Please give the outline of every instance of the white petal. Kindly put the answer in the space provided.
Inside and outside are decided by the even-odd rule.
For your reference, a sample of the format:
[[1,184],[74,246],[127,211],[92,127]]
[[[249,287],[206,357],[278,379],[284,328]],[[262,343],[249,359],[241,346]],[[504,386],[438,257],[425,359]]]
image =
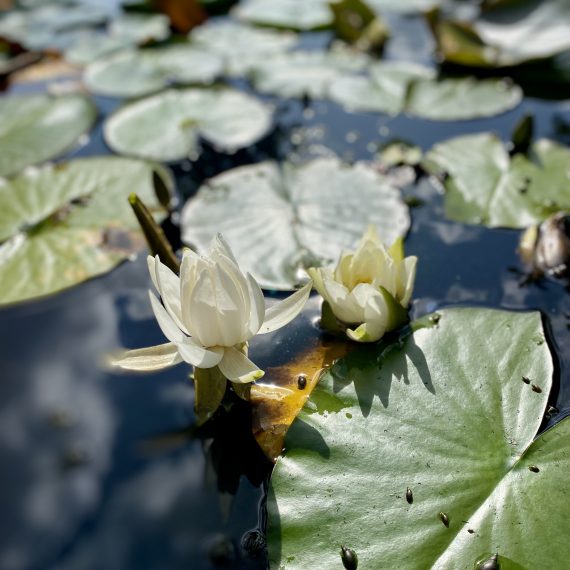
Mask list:
[[221,253],[224,256],[230,259],[232,263],[238,266],[236,259],[230,247],[225,240],[221,234],[217,234],[212,240],[210,245],[210,249],[209,253],[211,258],[215,259],[217,255]]
[[180,294],[180,280],[171,269],[162,263],[157,255],[155,259],[155,271],[157,284],[161,299],[166,309],[180,330],[188,334],[188,331],[182,321],[182,316]]
[[154,294],[149,290],[149,295],[152,308],[160,328],[169,341],[174,342],[181,342],[186,338],[184,334],[177,326],[166,310]]
[[220,370],[225,377],[232,382],[243,383],[253,382],[263,376],[264,372],[260,369],[240,351],[232,347],[224,348],[224,355],[221,361],[218,365]]
[[159,290],[158,283],[156,275],[156,267],[155,258],[152,256],[148,255],[147,258],[147,264],[149,272],[152,282],[154,286],[157,291]]
[[306,285],[282,301],[269,308],[266,312],[264,321],[258,333],[263,334],[277,330],[290,322],[299,314],[305,305],[309,297],[312,288],[313,282],[309,281]]
[[183,359],[194,366],[200,368],[211,368],[219,364],[224,354],[224,349],[221,347],[204,348],[191,338],[186,338],[183,342],[177,344],[177,349]]
[[207,268],[199,272],[197,279],[192,289],[188,300],[189,310],[187,311],[191,318],[193,334],[203,347],[219,346],[223,344],[223,338],[219,326],[215,295],[215,278],[214,271]]
[[259,285],[250,273],[247,274],[248,287],[250,298],[250,307],[249,330],[250,338],[256,334],[257,334],[265,318],[265,301],[263,293]]
[[324,284],[326,295],[324,298],[328,301],[335,316],[341,321],[347,324],[356,323],[361,323],[363,320],[363,309],[356,303],[354,298],[349,293],[346,287],[330,279],[325,279]]
[[403,282],[403,292],[401,297],[399,300],[401,304],[405,309],[408,305],[412,295],[416,273],[417,257],[411,256],[404,259],[400,267],[401,274],[401,278]]
[[112,366],[128,370],[146,372],[150,372],[159,370],[173,366],[182,362],[182,358],[179,353],[175,344],[170,342],[165,344],[139,349],[125,351],[114,357],[110,357],[108,362]]
[[190,298],[199,274],[208,267],[208,263],[196,253],[189,249],[185,249],[184,252],[180,272],[180,290],[181,300],[182,320],[191,336],[196,336],[196,332],[193,326],[193,319],[190,310]]

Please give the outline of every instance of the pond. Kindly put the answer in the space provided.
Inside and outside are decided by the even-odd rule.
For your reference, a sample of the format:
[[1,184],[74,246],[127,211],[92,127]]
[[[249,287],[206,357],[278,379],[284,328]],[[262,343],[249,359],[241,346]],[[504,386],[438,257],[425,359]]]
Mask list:
[[[148,301],[149,277],[144,253],[128,259],[109,272],[52,295],[5,306],[0,309],[0,361],[4,364],[0,391],[0,455],[1,461],[0,568],[8,570],[145,569],[268,569],[264,540],[267,521],[266,502],[272,463],[259,448],[251,432],[251,410],[238,399],[214,421],[198,428],[193,410],[194,390],[185,365],[142,376],[108,369],[104,357],[122,348],[140,348],[165,342]],[[392,140],[406,140],[426,150],[452,137],[491,131],[507,142],[517,122],[529,113],[534,119],[534,136],[567,144],[570,106],[567,87],[540,89],[540,82],[522,83],[524,96],[520,104],[497,115],[469,120],[437,121],[401,113],[394,116],[379,112],[348,112],[341,104],[317,97],[284,97],[261,93],[243,78],[228,78],[226,83],[269,104],[275,110],[266,134],[233,153],[220,153],[212,142],[205,141],[199,158],[170,161],[179,198],[177,211],[162,224],[175,249],[181,245],[179,212],[205,180],[235,167],[270,160],[301,162],[317,157],[337,155],[347,162],[376,159],[378,148]],[[556,407],[540,425],[543,431],[570,413],[570,354],[570,302],[564,282],[547,278],[521,285],[526,270],[517,253],[521,231],[459,223],[446,218],[442,188],[426,175],[416,176],[410,167],[399,171],[403,196],[410,205],[411,226],[405,240],[406,255],[418,256],[418,268],[411,308],[412,320],[449,307],[484,307],[518,311],[539,311],[554,362],[553,386],[547,404]],[[252,339],[248,352],[270,381],[280,382],[290,363],[300,359],[323,334],[319,327],[320,298],[313,294],[300,316],[284,329]],[[433,42],[422,14],[386,14],[391,33],[382,58],[431,65]],[[104,120],[124,104],[121,98],[92,95],[99,117],[81,145],[63,156],[67,159],[113,154],[103,139]],[[304,50],[323,50],[333,36],[331,31],[301,31]],[[6,95],[43,92],[57,80],[14,83]],[[266,291],[268,304],[285,297],[284,292]],[[318,370],[306,369],[310,377]]]

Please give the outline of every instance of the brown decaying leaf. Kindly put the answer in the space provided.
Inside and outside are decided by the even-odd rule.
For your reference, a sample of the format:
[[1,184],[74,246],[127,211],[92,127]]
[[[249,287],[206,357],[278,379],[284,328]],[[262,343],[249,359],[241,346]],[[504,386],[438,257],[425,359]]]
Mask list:
[[[273,383],[253,384],[251,392],[252,418],[252,428],[256,440],[268,458],[275,461],[282,451],[286,432],[306,402],[324,371],[338,359],[347,354],[353,345],[349,341],[332,337],[316,337],[310,346],[293,360],[280,366],[267,368],[265,378]],[[301,389],[297,379],[302,375],[306,376],[306,386]]]
[[207,15],[197,0],[154,0],[153,5],[155,9],[167,15],[171,22],[172,27],[177,31],[181,33],[187,33],[193,28],[201,24],[207,19]]

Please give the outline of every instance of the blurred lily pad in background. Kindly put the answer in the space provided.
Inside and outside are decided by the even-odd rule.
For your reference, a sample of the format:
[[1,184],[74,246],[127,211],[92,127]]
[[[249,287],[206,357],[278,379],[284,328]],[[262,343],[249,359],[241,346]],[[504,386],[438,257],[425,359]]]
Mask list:
[[408,208],[403,202],[398,191],[370,165],[363,163],[348,165],[335,158],[319,158],[300,166],[270,162],[236,168],[215,177],[201,187],[196,196],[184,206],[181,221],[183,242],[205,252],[211,238],[220,231],[229,242],[243,270],[250,272],[265,289],[292,290],[302,279],[306,279],[305,268],[335,261],[342,249],[355,246],[368,225],[375,224],[383,240],[390,244],[407,233],[410,223]]
[[478,133],[454,138],[435,145],[424,157],[423,165],[429,172],[442,176],[445,180],[445,213],[450,219],[464,223],[481,224],[492,227],[522,228],[542,221],[555,211],[570,209],[570,179],[569,174],[570,148],[553,141],[542,139],[532,144],[526,154],[518,153],[511,157],[504,143],[493,133]]
[[84,78],[87,87],[96,94],[118,97],[139,97],[158,91],[174,83],[183,84],[211,84],[223,71],[223,60],[215,54],[184,44],[176,44],[165,47],[123,51],[92,63],[86,70]]
[[0,274],[0,305],[41,296],[64,289],[106,272],[145,247],[145,242],[127,199],[130,193],[134,191],[143,198],[159,221],[168,214],[159,204],[154,192],[153,172],[158,172],[166,188],[173,192],[173,182],[167,170],[157,164],[115,157],[75,159],[66,163],[29,170],[10,181],[5,181],[0,188]]
[[34,95],[20,95],[0,98],[0,175],[4,176],[16,173],[26,166],[37,164],[56,157],[73,147],[81,136],[89,132],[97,116],[96,106],[84,95],[70,95],[57,97],[44,94]]
[[419,65],[396,62],[381,62],[370,66],[370,77],[345,75],[332,81],[329,92],[330,98],[352,111],[382,112],[392,114],[406,113],[420,117],[435,120],[463,120],[496,115],[516,107],[522,99],[522,91],[518,86],[500,79],[453,78],[437,79],[434,70]]
[[255,98],[244,93],[229,88],[205,89],[168,90],[125,106],[107,120],[105,126],[105,138],[109,146],[117,153],[164,161],[177,161],[189,158],[197,158],[200,151],[199,140],[201,136],[220,151],[230,153],[254,143],[267,134],[271,126],[271,110]]
[[438,325],[419,329],[401,342],[358,348],[328,370],[285,439],[285,454],[278,461],[271,480],[268,503],[269,519],[268,543],[271,569],[340,568],[339,544],[354,549],[363,568],[382,566],[388,568],[442,568],[471,570],[484,553],[497,553],[512,564],[500,568],[563,568],[570,555],[570,546],[561,532],[570,514],[567,472],[570,467],[570,420],[564,420],[532,442],[542,421],[552,381],[553,363],[538,313],[518,313],[474,308],[441,310]]

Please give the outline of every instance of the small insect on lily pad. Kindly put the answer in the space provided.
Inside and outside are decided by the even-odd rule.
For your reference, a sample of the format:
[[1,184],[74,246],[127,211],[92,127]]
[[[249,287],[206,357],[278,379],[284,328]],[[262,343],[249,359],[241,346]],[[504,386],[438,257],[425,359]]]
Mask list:
[[87,87],[96,94],[117,97],[138,97],[158,91],[171,84],[211,84],[223,71],[223,62],[220,56],[186,44],[178,44],[166,47],[126,50],[92,63],[86,70],[84,78]]
[[78,159],[62,164],[45,166],[39,169],[29,169],[23,174],[9,181],[3,180],[0,191],[0,305],[42,296],[62,290],[104,273],[145,247],[145,242],[127,199],[134,188],[159,221],[167,215],[154,195],[153,172],[157,172],[167,189],[172,193],[173,183],[168,171],[159,165],[142,161],[115,157],[98,158]]
[[200,188],[196,196],[187,202],[182,213],[182,238],[185,243],[204,251],[212,237],[220,231],[227,239],[243,269],[251,273],[265,289],[291,290],[306,276],[304,269],[313,265],[320,265],[336,261],[343,248],[354,247],[369,224],[374,224],[385,242],[390,245],[397,238],[406,234],[410,223],[408,208],[403,202],[398,191],[370,165],[363,163],[348,166],[335,157],[315,159],[301,166],[268,162],[233,169],[217,176]]
[[542,139],[532,144],[526,154],[518,153],[511,157],[504,143],[494,133],[480,133],[453,138],[435,145],[425,156],[422,164],[427,171],[440,176],[445,172],[445,212],[447,217],[455,221],[497,227],[522,228],[541,222],[555,211],[570,209],[570,179],[567,171],[570,160],[570,149],[553,141]]
[[89,131],[97,116],[96,108],[90,99],[82,95],[69,95],[57,97],[41,94],[0,97],[0,176],[12,175],[29,165],[37,164],[56,157],[73,147],[81,136]]
[[187,158],[197,158],[200,151],[199,140],[201,136],[220,151],[231,153],[255,143],[268,133],[273,122],[270,108],[251,96],[235,90],[225,88],[195,89],[168,90],[125,106],[109,118],[104,127],[105,139],[109,146],[118,153],[162,161],[178,161]]

